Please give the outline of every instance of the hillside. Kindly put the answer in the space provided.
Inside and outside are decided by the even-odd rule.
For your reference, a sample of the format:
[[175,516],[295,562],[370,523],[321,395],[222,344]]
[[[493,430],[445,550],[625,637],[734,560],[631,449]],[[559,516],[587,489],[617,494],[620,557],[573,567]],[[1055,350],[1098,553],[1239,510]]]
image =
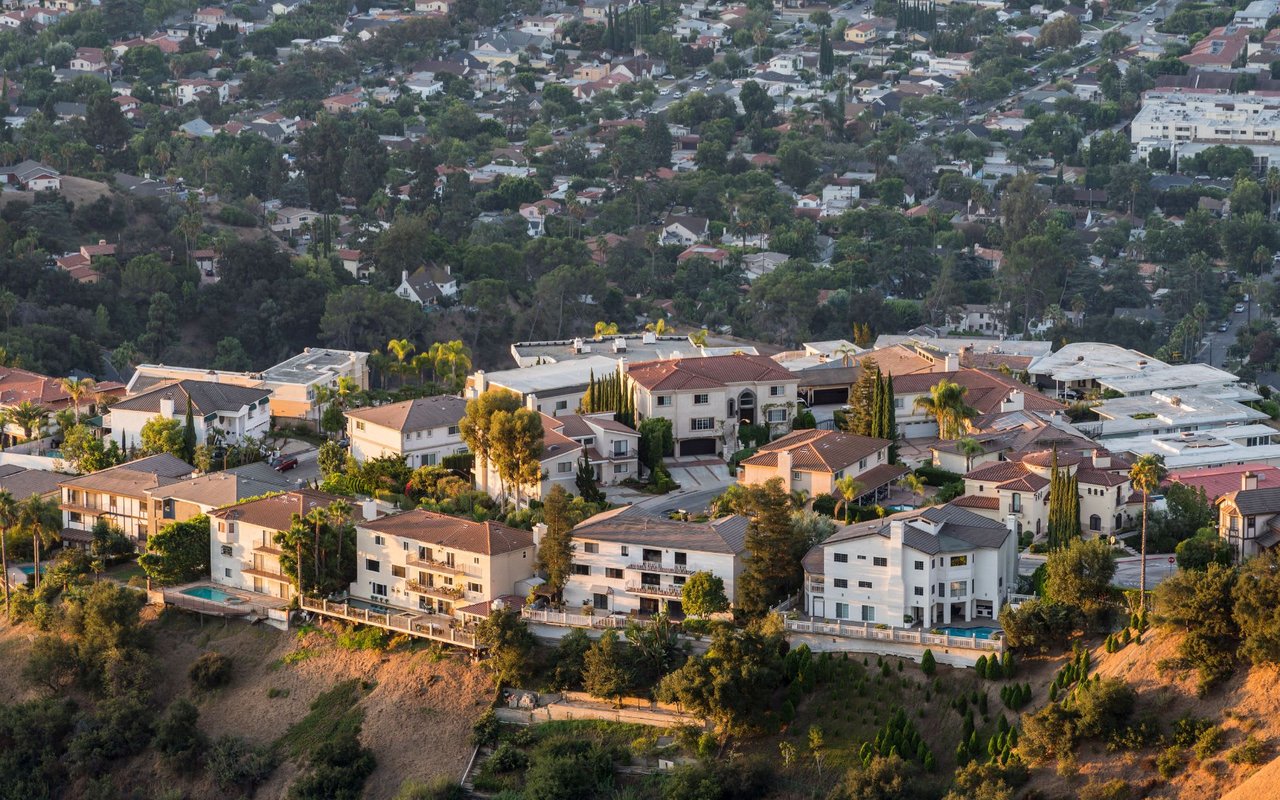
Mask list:
[[[212,739],[232,733],[259,745],[275,742],[307,715],[314,698],[344,681],[356,679],[363,688],[358,705],[364,716],[361,739],[377,756],[377,768],[366,784],[366,798],[390,798],[406,779],[426,779],[438,773],[458,778],[471,755],[469,740],[472,724],[491,700],[491,678],[459,656],[416,647],[386,651],[348,651],[336,645],[332,628],[285,633],[270,628],[250,627],[240,622],[202,621],[184,614],[169,612],[158,618],[147,608],[155,640],[152,652],[159,662],[156,694],[161,707],[179,697],[190,697],[200,710],[199,727]],[[190,780],[175,777],[150,753],[143,753],[117,770],[117,785],[125,798],[132,789],[140,796],[153,796],[157,786],[179,788],[192,800],[211,800],[227,796],[206,779]],[[214,650],[234,659],[231,685],[199,697],[192,695],[187,673],[200,654]],[[34,631],[20,627],[0,630],[0,661],[21,667]],[[284,798],[299,766],[286,761],[253,796],[257,800]],[[38,696],[14,668],[0,671],[0,704]]]
[[[1259,798],[1280,796],[1280,762],[1264,766],[1230,763],[1226,754],[1250,735],[1273,746],[1280,741],[1280,671],[1268,668],[1242,670],[1204,698],[1196,698],[1194,671],[1161,671],[1158,663],[1175,655],[1181,635],[1156,627],[1147,634],[1144,645],[1132,645],[1108,655],[1100,644],[1091,651],[1092,674],[1123,679],[1139,693],[1134,718],[1152,717],[1167,732],[1178,718],[1188,715],[1204,719],[1222,728],[1225,735],[1222,746],[1214,756],[1200,760],[1188,749],[1177,773],[1168,779],[1157,774],[1158,746],[1137,752],[1109,752],[1102,743],[1088,742],[1077,750],[1078,769],[1075,775],[1060,776],[1053,763],[1033,769],[1028,789],[1039,790],[1044,798],[1077,797],[1083,786],[1121,779],[1130,783],[1134,797],[1161,798]],[[1045,701],[1037,690],[1036,707]]]

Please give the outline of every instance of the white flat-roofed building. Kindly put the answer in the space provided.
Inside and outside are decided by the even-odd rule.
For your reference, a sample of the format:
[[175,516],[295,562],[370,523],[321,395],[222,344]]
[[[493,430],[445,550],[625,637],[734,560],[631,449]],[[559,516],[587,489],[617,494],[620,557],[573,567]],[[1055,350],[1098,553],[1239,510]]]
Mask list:
[[[1035,358],[1027,368],[1035,384],[1050,394],[1071,390],[1085,393],[1097,389],[1112,389],[1124,395],[1146,395],[1163,390],[1195,389],[1216,391],[1217,395],[1239,400],[1257,399],[1258,396],[1239,388],[1237,376],[1206,364],[1171,365],[1140,352],[1111,344],[1092,342],[1079,342],[1065,345],[1061,349]],[[1235,394],[1223,394],[1229,390]]]
[[1101,441],[1147,434],[1155,435],[1213,429],[1231,426],[1247,425],[1268,419],[1268,414],[1231,399],[1221,399],[1208,392],[1188,390],[1174,392],[1162,391],[1140,396],[1129,396],[1104,400],[1091,407],[1101,417],[1099,422],[1082,424],[1093,439]]
[[519,342],[512,344],[510,349],[514,360],[522,368],[598,357],[625,358],[633,362],[722,354],[726,352],[743,352],[749,354],[758,354],[759,350],[754,344],[725,337],[709,335],[702,344],[694,344],[689,336],[677,335],[660,335],[650,332],[635,334],[619,334],[558,340]]
[[575,413],[592,377],[600,378],[615,372],[619,367],[619,359],[602,355],[593,355],[585,358],[536,365],[525,368],[492,372],[478,371],[467,378],[463,396],[470,401],[490,389],[504,389],[515,393],[528,408],[553,416]]
[[1217,467],[1253,463],[1280,466],[1280,432],[1266,424],[1248,424],[1196,431],[1128,437],[1108,440],[1105,444],[1110,451],[1129,453],[1136,457],[1146,454],[1157,454],[1162,456],[1168,469],[1187,469],[1199,467]]
[[803,560],[805,613],[818,620],[840,620],[897,626],[916,624],[928,626],[996,617],[1009,596],[1017,576],[1017,541],[1012,520],[1002,524],[951,504],[898,513],[885,518],[846,526],[810,550]]
[[651,517],[626,507],[601,513],[579,524],[573,531],[574,552],[572,573],[562,595],[569,609],[584,606],[602,614],[614,612],[649,614],[665,612],[677,618],[683,616],[682,589],[688,577],[698,572],[710,572],[723,580],[726,595],[732,604],[736,598],[737,580],[745,564],[747,518],[735,515],[708,522],[684,522]]
[[[1280,146],[1280,98],[1247,94],[1207,94],[1160,90],[1144,92],[1141,108],[1130,124],[1131,142],[1137,145],[1139,157],[1145,155],[1157,146],[1172,150],[1175,159],[1191,153],[1179,145],[1196,144],[1205,147],[1216,144],[1257,148]],[[1266,170],[1269,158],[1255,149],[1255,167]]]

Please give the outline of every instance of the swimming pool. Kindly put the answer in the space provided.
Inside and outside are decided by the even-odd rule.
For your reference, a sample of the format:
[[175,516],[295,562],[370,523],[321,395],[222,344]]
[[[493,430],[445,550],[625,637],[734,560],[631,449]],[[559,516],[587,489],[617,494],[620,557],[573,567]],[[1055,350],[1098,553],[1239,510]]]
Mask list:
[[[28,576],[34,575],[35,571],[35,567],[33,563],[28,565],[21,565],[16,568]],[[49,570],[49,565],[46,563],[41,565],[41,574],[44,575]]]
[[180,594],[216,602],[231,603],[237,603],[241,602],[241,598],[211,586],[196,586],[181,590]]
[[895,505],[890,505],[885,507],[888,512],[896,513],[906,511],[915,510],[918,506],[907,504],[897,504]]
[[985,639],[991,639],[993,634],[1002,632],[1000,628],[988,627],[961,628],[953,626],[940,626],[931,630],[938,633],[958,637]]

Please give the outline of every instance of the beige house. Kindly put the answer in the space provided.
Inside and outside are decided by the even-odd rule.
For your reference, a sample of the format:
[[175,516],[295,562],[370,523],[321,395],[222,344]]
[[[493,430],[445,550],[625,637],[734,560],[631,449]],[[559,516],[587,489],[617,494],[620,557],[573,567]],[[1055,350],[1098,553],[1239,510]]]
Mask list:
[[294,596],[293,581],[282,573],[280,562],[281,549],[274,543],[276,533],[289,529],[294,515],[305,516],[314,509],[326,507],[339,497],[308,489],[300,489],[242,503],[210,512],[211,554],[211,578],[215,583],[287,600]]
[[889,440],[823,430],[797,430],[765,445],[740,464],[738,475],[739,484],[761,485],[774,478],[779,478],[788,492],[802,491],[813,497],[823,494],[834,494],[836,482],[846,477],[855,477],[864,489],[861,498],[879,498],[891,483],[908,471],[906,466],[889,463]]
[[[572,414],[553,417],[543,413],[541,417],[543,428],[543,448],[540,455],[541,477],[536,485],[520,487],[520,501],[543,500],[557,483],[570,493],[577,494],[576,480],[581,461],[585,458],[594,469],[597,484],[605,486],[616,485],[637,474],[639,433],[616,421],[611,413],[581,415]],[[504,486],[491,462],[487,467],[484,487],[492,497],[499,498],[505,491],[507,499],[515,501],[517,493],[512,486]]]
[[721,454],[728,449],[736,449],[738,425],[743,424],[765,424],[775,435],[789,431],[797,410],[798,376],[768,357],[740,353],[693,358],[678,358],[637,363],[626,367],[634,391],[637,423],[652,416],[671,419],[676,454],[681,456]]
[[[1042,450],[1009,460],[982,466],[965,475],[965,495],[954,500],[952,504],[997,521],[1014,520],[1018,534],[1030,529],[1038,538],[1047,532],[1049,508],[1049,492],[1054,454],[1052,450]],[[1080,496],[1080,529],[1088,537],[1112,535],[1129,524],[1141,511],[1141,498],[1135,497],[1127,474],[1128,464],[1113,458],[1107,451],[1097,450],[1087,457],[1071,452],[1057,452],[1058,468],[1077,478]]]
[[419,509],[357,524],[357,576],[351,587],[352,596],[405,609],[450,615],[481,611],[469,607],[486,604],[501,597],[524,593],[516,585],[534,576],[535,548],[533,534],[495,522],[477,522]]
[[1239,560],[1249,558],[1280,543],[1280,486],[1259,487],[1257,474],[1251,471],[1242,473],[1240,489],[1222,496],[1217,504],[1219,516],[1218,527],[1219,535],[1227,540]]
[[389,455],[403,457],[411,468],[436,465],[447,455],[468,452],[460,436],[459,423],[465,413],[467,401],[455,396],[440,395],[367,408],[352,409],[346,412],[351,455],[361,462]]
[[159,454],[86,475],[66,479],[59,484],[63,522],[62,539],[71,545],[86,546],[92,542],[92,530],[99,519],[106,519],[126,536],[140,545],[144,544],[151,529],[149,492],[189,477],[195,468],[170,454]]
[[230,506],[247,499],[290,489],[294,486],[288,479],[273,472],[272,477],[280,476],[278,481],[270,482],[225,471],[220,471],[166,484],[147,491],[149,535],[153,535],[169,524],[188,520],[226,506]]

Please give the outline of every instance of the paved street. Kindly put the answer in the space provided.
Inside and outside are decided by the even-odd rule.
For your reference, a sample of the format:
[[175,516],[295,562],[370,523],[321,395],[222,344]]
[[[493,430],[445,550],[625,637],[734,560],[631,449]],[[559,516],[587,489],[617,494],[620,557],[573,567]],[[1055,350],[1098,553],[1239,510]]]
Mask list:
[[[1173,555],[1167,554],[1147,555],[1147,587],[1149,591],[1175,573],[1177,569]],[[1141,561],[1140,557],[1117,558],[1117,569],[1112,583],[1116,586],[1135,589],[1139,587]]]

